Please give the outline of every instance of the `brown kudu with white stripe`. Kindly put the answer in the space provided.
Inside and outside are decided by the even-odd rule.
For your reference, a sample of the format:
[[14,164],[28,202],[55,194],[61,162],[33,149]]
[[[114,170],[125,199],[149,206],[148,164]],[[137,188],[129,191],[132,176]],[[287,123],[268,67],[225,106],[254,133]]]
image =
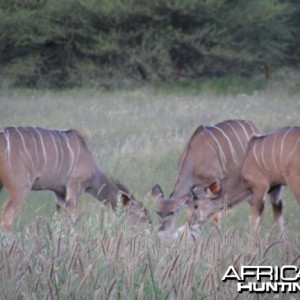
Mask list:
[[[198,200],[191,201],[195,196],[196,191],[199,198],[205,194],[208,201],[214,203],[213,198],[220,194],[227,195],[230,199],[232,189],[239,193],[239,188],[235,184],[239,175],[240,167],[246,151],[248,142],[253,135],[261,133],[253,121],[235,120],[227,120],[212,126],[202,126],[198,127],[192,136],[181,154],[179,162],[179,169],[173,190],[168,199],[164,199],[163,193],[159,185],[155,185],[152,189],[152,194],[156,201],[157,212],[160,217],[160,223],[159,234],[171,228],[174,223],[176,214],[182,206],[188,204],[187,217],[187,221],[191,227],[200,223],[201,219]],[[214,212],[218,213],[221,209],[208,213],[207,217],[210,217]],[[246,195],[240,195],[241,198]]]
[[253,137],[249,143],[246,155],[242,165],[241,172],[243,184],[245,190],[250,190],[252,195],[252,204],[251,225],[252,231],[256,232],[262,214],[264,209],[264,198],[267,192],[270,193],[273,207],[274,217],[281,231],[283,231],[282,202],[280,195],[281,185],[287,185],[293,193],[300,206],[300,162],[299,158],[300,154],[300,127],[286,127],[264,136]]
[[[294,194],[300,205],[300,165],[298,157],[300,153],[300,127],[285,127],[265,136],[254,136],[249,142],[239,175],[226,199],[223,193],[213,195],[214,200],[207,196],[201,190],[198,196],[198,209],[193,211],[194,218],[199,223],[206,220],[210,215],[239,203],[244,199],[249,197],[251,208],[251,236],[255,236],[257,231],[264,208],[264,199],[267,193],[269,194],[273,211],[274,221],[279,227],[280,233],[284,230],[282,213],[283,205],[280,197],[282,185],[287,185]],[[195,193],[198,193],[196,189]]]
[[131,222],[136,219],[147,219],[147,213],[141,202],[137,201],[133,196],[129,195],[127,189],[120,184],[115,183],[109,180],[99,169],[90,152],[83,137],[75,130],[52,130],[35,127],[6,127],[0,134],[0,188],[5,187],[8,192],[8,197],[1,211],[0,218],[3,227],[8,230],[11,226],[16,213],[20,210],[26,196],[30,190],[50,190],[54,192],[57,208],[62,206],[67,207],[73,220],[75,219],[77,199],[82,192],[87,192],[99,200],[115,209],[119,200],[129,213]]

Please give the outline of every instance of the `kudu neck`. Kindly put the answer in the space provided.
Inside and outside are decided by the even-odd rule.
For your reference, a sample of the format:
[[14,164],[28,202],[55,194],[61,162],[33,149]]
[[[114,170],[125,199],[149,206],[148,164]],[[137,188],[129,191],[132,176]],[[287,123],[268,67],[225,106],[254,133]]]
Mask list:
[[119,190],[116,185],[112,182],[102,173],[98,167],[96,167],[96,169],[94,177],[92,181],[92,185],[90,190],[89,193],[97,199],[102,202],[106,205],[110,205],[114,210],[117,206],[118,192]]
[[190,190],[194,184],[193,179],[191,176],[188,176],[184,178],[181,178],[181,180],[178,180],[175,185],[174,188],[169,197],[169,199],[178,199],[184,195],[190,192]]
[[245,200],[251,196],[251,192],[250,190],[244,181],[238,176],[237,176],[225,184],[223,192],[225,196],[223,200],[224,200],[225,205],[229,206],[227,207],[229,208]]

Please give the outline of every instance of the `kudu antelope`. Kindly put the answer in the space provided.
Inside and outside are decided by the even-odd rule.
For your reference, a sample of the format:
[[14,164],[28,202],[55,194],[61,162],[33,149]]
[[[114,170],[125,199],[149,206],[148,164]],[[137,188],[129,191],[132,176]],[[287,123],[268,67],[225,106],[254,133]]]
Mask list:
[[251,192],[252,198],[251,229],[255,232],[260,222],[260,219],[264,209],[264,198],[266,193],[270,193],[274,216],[274,220],[278,225],[280,230],[283,231],[282,205],[282,201],[280,197],[281,185],[287,185],[293,193],[300,206],[300,127],[285,127],[267,135],[253,137],[249,143],[247,151],[242,165],[241,172],[244,189]]
[[287,185],[294,194],[300,205],[300,162],[298,162],[298,157],[300,153],[300,127],[286,127],[278,130],[270,134],[262,136],[254,136],[249,142],[245,156],[241,165],[240,174],[226,200],[223,193],[213,195],[215,200],[210,200],[201,190],[197,200],[198,210],[194,210],[194,218],[198,223],[204,221],[211,215],[227,207],[231,207],[239,203],[245,198],[249,198],[251,206],[251,211],[250,226],[251,236],[255,236],[257,231],[264,208],[264,197],[269,194],[273,211],[274,221],[282,233],[284,228],[282,214],[283,205],[280,197],[282,185]]
[[[235,186],[239,174],[240,167],[246,151],[248,142],[253,135],[261,133],[253,121],[235,120],[227,120],[212,126],[202,126],[198,127],[188,142],[180,156],[178,173],[173,190],[168,199],[164,199],[163,193],[159,185],[155,185],[152,189],[152,195],[156,201],[157,212],[160,218],[160,222],[159,235],[172,227],[177,213],[181,207],[188,204],[187,215],[187,221],[191,228],[198,225],[202,217],[209,217],[222,209],[208,210],[210,204],[215,202],[213,199],[221,195],[227,195],[230,199],[232,190],[235,190],[243,198],[248,195],[241,194],[239,187]],[[202,194],[205,194],[205,202],[208,207],[206,211],[200,209],[197,197],[201,198]],[[195,198],[195,202],[190,200]],[[199,217],[200,212],[203,214]]]
[[143,219],[147,219],[147,212],[141,202],[137,201],[133,196],[129,195],[127,189],[123,186],[110,181],[101,171],[92,157],[84,139],[76,130],[51,130],[35,127],[9,127],[0,132],[0,187],[5,187],[8,192],[8,198],[4,204],[0,216],[1,224],[8,230],[11,226],[16,213],[20,210],[27,194],[31,190],[50,190],[54,192],[57,208],[63,206],[67,208],[73,220],[75,219],[76,211],[76,203],[79,196],[82,192],[87,192],[97,199],[115,209],[119,199],[121,204],[126,208],[130,216],[130,220]]

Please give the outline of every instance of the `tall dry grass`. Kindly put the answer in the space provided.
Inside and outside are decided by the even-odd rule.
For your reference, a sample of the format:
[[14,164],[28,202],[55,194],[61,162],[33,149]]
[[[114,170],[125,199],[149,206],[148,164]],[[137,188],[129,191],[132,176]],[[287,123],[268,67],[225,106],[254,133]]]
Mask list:
[[[81,219],[75,227],[66,226],[56,217],[50,222],[42,218],[36,218],[34,222],[20,232],[1,237],[0,258],[0,286],[2,299],[237,299],[254,299],[252,294],[239,295],[236,291],[236,283],[223,283],[221,279],[230,264],[237,268],[241,265],[299,265],[300,256],[299,249],[300,234],[296,234],[292,239],[286,240],[276,236],[275,232],[265,235],[256,243],[250,244],[241,238],[237,228],[213,227],[196,241],[191,241],[185,231],[178,240],[159,241],[154,233],[144,228],[129,229],[109,212],[101,212],[98,217],[110,219],[110,222],[101,227],[99,219]],[[277,299],[285,299],[285,295],[279,295]],[[267,295],[261,299],[270,299]]]

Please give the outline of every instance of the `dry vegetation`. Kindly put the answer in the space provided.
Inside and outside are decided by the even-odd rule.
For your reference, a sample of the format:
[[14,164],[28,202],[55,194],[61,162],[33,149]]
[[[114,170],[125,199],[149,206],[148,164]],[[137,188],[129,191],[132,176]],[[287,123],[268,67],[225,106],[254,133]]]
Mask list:
[[[50,192],[32,192],[16,220],[14,230],[7,235],[0,229],[0,299],[233,299],[237,296],[235,285],[221,283],[221,278],[229,265],[263,265],[300,264],[299,208],[291,193],[285,189],[284,195],[286,233],[284,237],[278,236],[276,229],[272,230],[271,208],[267,206],[259,242],[255,244],[247,243],[249,206],[243,203],[224,217],[221,228],[217,228],[210,222],[203,226],[203,233],[197,241],[192,241],[184,232],[180,240],[162,241],[156,238],[155,231],[143,225],[128,229],[121,214],[115,214],[87,196],[82,196],[79,205],[79,217],[76,226],[67,225],[55,211],[55,206]],[[208,92],[190,92],[186,89],[178,91],[150,88],[141,88],[129,91],[102,92],[97,90],[76,90],[62,91],[2,90],[0,96],[0,125],[36,125],[53,128],[73,127],[91,132],[90,146],[99,164],[106,173],[126,184],[137,197],[145,202],[152,214],[154,228],[158,225],[149,191],[153,184],[160,183],[166,192],[171,190],[176,171],[176,165],[179,154],[192,131],[200,124],[212,124],[228,118],[252,119],[266,132],[285,125],[300,125],[299,119],[300,103],[297,93],[300,89],[296,80],[281,82],[280,86],[274,84],[263,91],[232,96],[217,96]],[[241,295],[240,299],[252,299],[254,295]],[[6,195],[2,190],[0,201],[2,206]],[[279,294],[277,299],[284,299],[285,295]]]

